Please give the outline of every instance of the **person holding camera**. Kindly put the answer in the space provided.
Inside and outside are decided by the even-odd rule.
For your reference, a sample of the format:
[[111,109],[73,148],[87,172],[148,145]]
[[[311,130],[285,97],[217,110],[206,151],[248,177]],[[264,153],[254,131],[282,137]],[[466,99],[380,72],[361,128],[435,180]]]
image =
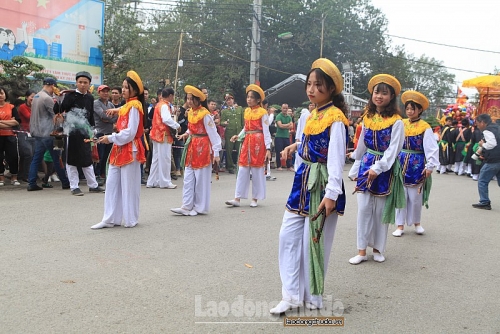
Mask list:
[[[481,114],[476,119],[477,127],[483,132],[484,139],[479,142],[479,148],[475,153],[476,156],[482,159],[484,163],[480,171],[478,181],[478,190],[480,199],[478,204],[472,204],[473,207],[479,209],[491,210],[491,203],[488,194],[488,186],[493,177],[496,176],[498,185],[500,186],[500,129],[498,125],[492,122],[491,116],[488,114]],[[476,158],[473,154],[473,159]]]

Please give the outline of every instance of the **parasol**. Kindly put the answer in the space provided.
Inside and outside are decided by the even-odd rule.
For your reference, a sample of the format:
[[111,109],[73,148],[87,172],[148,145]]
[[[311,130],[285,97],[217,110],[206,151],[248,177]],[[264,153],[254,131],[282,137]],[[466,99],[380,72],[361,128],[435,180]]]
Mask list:
[[498,75],[487,75],[474,78],[463,81],[462,86],[463,87],[473,87],[478,89],[483,88],[491,88],[500,89],[500,74]]

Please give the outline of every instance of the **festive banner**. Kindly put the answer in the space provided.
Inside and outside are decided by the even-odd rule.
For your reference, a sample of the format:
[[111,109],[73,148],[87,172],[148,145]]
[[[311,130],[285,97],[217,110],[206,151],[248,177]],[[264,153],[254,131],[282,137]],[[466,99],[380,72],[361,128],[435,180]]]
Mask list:
[[1,18],[0,23],[0,59],[9,60],[15,56],[22,55],[45,67],[44,72],[54,75],[59,81],[71,83],[75,83],[75,74],[80,71],[87,71],[91,73],[93,78],[92,83],[98,85],[102,83],[102,54],[99,48],[101,41],[100,37],[103,33],[104,23],[104,3],[96,0],[1,0],[0,5]]

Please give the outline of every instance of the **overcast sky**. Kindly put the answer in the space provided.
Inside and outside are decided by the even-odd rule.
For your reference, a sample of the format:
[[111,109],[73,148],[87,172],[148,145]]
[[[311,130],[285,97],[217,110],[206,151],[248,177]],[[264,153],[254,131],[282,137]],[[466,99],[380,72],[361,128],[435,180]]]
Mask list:
[[[381,10],[386,16],[388,20],[388,34],[431,42],[483,50],[494,51],[498,53],[492,53],[453,48],[392,37],[392,45],[404,45],[407,52],[412,53],[417,57],[423,54],[444,62],[444,66],[478,72],[492,73],[496,67],[500,69],[500,16],[500,0],[372,0],[373,5]],[[447,69],[456,75],[457,85],[461,86],[462,81],[486,74]],[[467,94],[470,90],[464,90]],[[477,92],[474,88],[471,92]]]

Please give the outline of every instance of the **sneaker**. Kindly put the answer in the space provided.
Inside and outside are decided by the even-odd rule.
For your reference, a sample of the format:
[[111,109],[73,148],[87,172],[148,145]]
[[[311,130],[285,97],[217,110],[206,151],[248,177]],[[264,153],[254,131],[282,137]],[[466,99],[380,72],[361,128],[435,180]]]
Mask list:
[[98,187],[103,186],[105,183],[105,179],[103,179],[99,177],[97,179],[96,177],[97,184],[98,182]]
[[13,180],[15,181],[11,181],[11,184],[15,186],[19,186],[20,184],[21,183],[17,180]]
[[42,183],[42,188],[53,188],[53,186],[49,183]]
[[421,235],[423,234],[425,230],[424,229],[420,224],[419,226],[415,226],[415,230],[416,234]]
[[5,185],[4,181],[0,181],[0,186],[4,186]]
[[100,187],[101,186],[98,186],[94,188],[89,188],[89,192],[98,193],[104,193],[105,191],[105,189]]
[[178,169],[175,173],[176,176],[179,177],[181,176],[181,173]]
[[379,262],[380,263],[385,261],[385,257],[380,253],[373,253],[373,259],[375,262]]
[[238,207],[240,206],[240,202],[235,200],[229,200],[225,202],[226,205],[234,207]]
[[472,204],[472,207],[478,209],[491,210],[491,206],[490,203],[484,204],[486,203],[478,203],[476,204]]
[[43,190],[43,188],[38,186],[38,185],[35,184],[35,185],[30,186],[30,184],[27,188],[27,191],[34,191]]
[[77,196],[84,196],[84,194],[79,188],[75,188],[77,189],[71,190],[72,195]]
[[349,259],[349,263],[355,265],[360,264],[362,262],[367,261],[368,257],[366,256],[356,255],[356,256]]
[[269,181],[275,181],[276,179],[277,178],[270,175],[268,175],[267,177],[266,175],[266,180]]
[[253,200],[252,200],[250,204],[250,207],[254,207],[253,208],[258,206],[257,201]]
[[404,230],[398,228],[398,229],[395,230],[392,234],[392,235],[396,237],[400,237],[404,234]]
[[49,178],[49,183],[50,181],[55,182],[60,182],[60,180],[57,175],[58,174],[52,174]]
[[176,189],[177,187],[177,185],[171,184],[165,187],[159,187],[162,189]]
[[189,213],[190,216],[197,216],[198,214],[198,212],[194,210],[191,210]]

